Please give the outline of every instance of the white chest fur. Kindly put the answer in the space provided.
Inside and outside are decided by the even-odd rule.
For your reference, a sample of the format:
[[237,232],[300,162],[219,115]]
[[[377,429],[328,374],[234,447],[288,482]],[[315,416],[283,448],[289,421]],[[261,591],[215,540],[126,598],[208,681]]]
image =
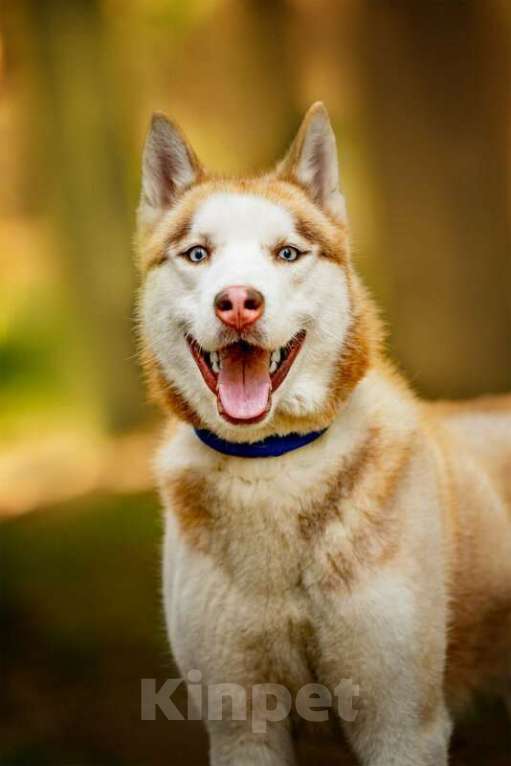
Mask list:
[[[393,400],[384,383],[367,380],[362,383],[337,419],[323,436],[308,446],[278,458],[252,459],[224,457],[202,444],[188,426],[181,426],[159,453],[158,472],[163,498],[168,508],[164,565],[164,588],[166,613],[172,646],[181,667],[211,666],[220,680],[237,675],[232,657],[238,657],[245,666],[257,644],[258,652],[282,672],[286,666],[287,682],[302,684],[310,680],[306,656],[310,640],[315,585],[329,588],[329,578],[343,579],[343,571],[330,572],[331,562],[341,561],[343,549],[351,556],[350,514],[353,502],[347,502],[345,523],[338,514],[320,525],[322,532],[311,540],[310,517],[323,508],[332,481],[363,447],[383,412],[387,412]],[[410,417],[396,417],[396,439],[404,438],[411,427]],[[219,654],[213,663],[205,662],[214,647]],[[275,677],[270,668],[265,668],[264,677]],[[375,397],[374,385],[380,389]],[[270,641],[271,651],[264,649]]]

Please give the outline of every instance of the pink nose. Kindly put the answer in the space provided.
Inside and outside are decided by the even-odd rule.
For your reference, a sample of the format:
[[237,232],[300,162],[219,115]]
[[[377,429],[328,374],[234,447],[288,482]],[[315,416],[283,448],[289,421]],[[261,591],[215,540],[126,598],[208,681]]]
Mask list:
[[244,328],[256,322],[262,315],[264,311],[264,297],[260,292],[251,287],[245,286],[231,286],[218,293],[214,300],[215,312],[218,318],[226,325],[239,331]]

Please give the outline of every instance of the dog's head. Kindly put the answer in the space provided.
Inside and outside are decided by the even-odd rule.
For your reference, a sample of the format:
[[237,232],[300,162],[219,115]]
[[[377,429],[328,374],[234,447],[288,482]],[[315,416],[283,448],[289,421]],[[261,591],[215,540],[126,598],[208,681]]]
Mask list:
[[140,316],[143,355],[153,390],[177,415],[232,440],[256,440],[272,432],[305,431],[328,424],[345,398],[366,372],[377,333],[377,324],[350,265],[349,244],[344,201],[339,186],[336,143],[326,110],[317,103],[309,110],[287,155],[272,173],[252,179],[219,179],[206,173],[178,128],[159,114],[153,120],[144,150],[142,194],[139,210],[139,261],[143,276]]

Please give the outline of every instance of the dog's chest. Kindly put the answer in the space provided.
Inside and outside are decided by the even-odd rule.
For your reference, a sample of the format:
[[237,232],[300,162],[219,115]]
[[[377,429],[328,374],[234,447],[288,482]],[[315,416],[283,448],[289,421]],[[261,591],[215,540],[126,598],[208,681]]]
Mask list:
[[316,659],[321,652],[317,618],[325,612],[325,594],[337,601],[350,591],[364,557],[353,549],[358,535],[352,535],[345,521],[359,517],[337,477],[343,460],[332,434],[308,448],[275,460],[227,460],[184,438],[175,441],[160,463],[160,487],[168,510],[164,578],[166,613],[172,646],[181,667],[198,667],[204,662],[225,678],[254,674],[254,679],[268,678],[298,686],[313,680]]
[[315,640],[309,601],[302,584],[304,560],[297,547],[286,543],[285,527],[275,524],[269,533],[263,534],[255,515],[234,541],[227,537],[221,545],[216,536],[207,554],[194,549],[177,533],[175,516],[168,516],[164,582],[166,612],[171,643],[180,667],[184,669],[198,667],[211,683],[226,681],[259,683],[263,680],[286,684],[290,688],[297,688],[313,680],[312,660]]
[[202,541],[205,551],[228,576],[233,578],[244,591],[264,594],[279,593],[299,586],[307,556],[305,541],[300,534],[299,520],[313,502],[313,486],[296,488],[292,470],[283,474],[242,476],[224,470],[218,472],[216,476],[203,476],[204,493],[199,503],[198,511],[203,521]]
[[[213,665],[223,667],[222,656],[237,657],[243,665],[245,675],[251,668],[257,678],[267,678],[299,686],[312,680],[311,659],[315,639],[307,579],[319,576],[310,541],[300,532],[300,519],[309,511],[321,489],[318,485],[318,470],[302,462],[288,461],[287,470],[259,461],[231,467],[224,464],[210,465],[207,470],[197,469],[169,473],[162,491],[169,509],[165,558],[165,602],[171,640],[179,664],[185,667],[200,665],[203,654],[220,653]],[[222,670],[229,678],[236,669],[236,661]]]

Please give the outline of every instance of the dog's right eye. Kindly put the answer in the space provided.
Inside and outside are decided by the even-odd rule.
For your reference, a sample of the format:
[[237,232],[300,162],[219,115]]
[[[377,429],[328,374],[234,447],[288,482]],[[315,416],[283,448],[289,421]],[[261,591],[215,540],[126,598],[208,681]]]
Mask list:
[[193,246],[183,254],[187,259],[193,263],[199,263],[207,259],[209,254],[205,247],[201,246]]

